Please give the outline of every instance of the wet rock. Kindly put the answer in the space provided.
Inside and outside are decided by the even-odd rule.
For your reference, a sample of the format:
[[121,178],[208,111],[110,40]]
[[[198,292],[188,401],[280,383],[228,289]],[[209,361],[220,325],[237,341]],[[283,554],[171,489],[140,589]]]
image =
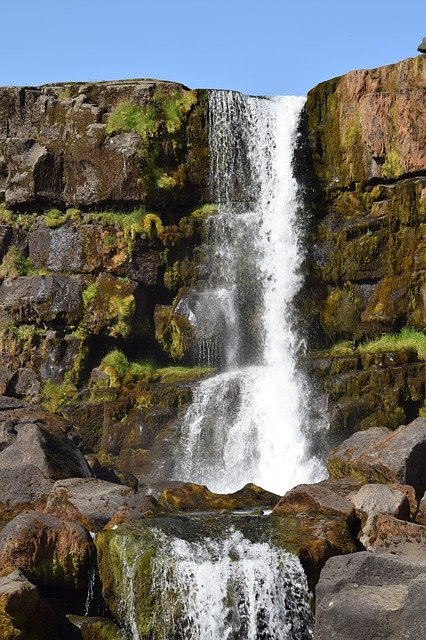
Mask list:
[[330,475],[335,478],[351,475],[362,478],[370,482],[389,483],[396,482],[413,486],[418,497],[422,496],[426,488],[426,466],[424,462],[426,458],[426,418],[418,418],[407,425],[403,425],[393,432],[378,428],[356,433],[330,452],[327,465]]
[[0,637],[4,640],[44,640],[58,640],[56,618],[54,612],[40,594],[36,586],[30,583],[20,571],[14,571],[0,578]]
[[111,525],[130,520],[141,518],[147,515],[154,515],[157,511],[156,503],[153,499],[137,493],[129,487],[91,478],[80,479],[73,478],[56,482],[47,500],[46,511],[62,519],[79,522],[93,531],[99,530],[110,522],[115,517],[115,521]]
[[159,503],[177,511],[207,511],[219,509],[220,510],[236,510],[267,507],[275,505],[279,500],[279,496],[250,483],[244,486],[242,489],[230,494],[217,494],[212,492],[205,486],[192,483],[185,483],[180,486],[165,489],[161,494],[159,498]]
[[12,394],[21,397],[30,397],[39,396],[41,389],[41,383],[37,375],[34,370],[27,367],[18,369],[10,389]]
[[74,589],[82,589],[86,586],[88,574],[95,556],[95,550],[89,532],[77,523],[65,522],[44,513],[32,512],[23,512],[6,525],[0,534],[0,574],[5,575],[15,569],[22,571],[29,580],[38,586]]
[[120,629],[110,620],[100,617],[88,617],[72,615],[68,615],[68,619],[75,629],[74,633],[70,630],[70,640],[129,640],[129,637],[124,630]]
[[314,485],[300,485],[289,491],[281,500],[272,512],[272,516],[277,522],[276,527],[283,545],[291,545],[299,557],[308,579],[311,590],[318,580],[322,568],[328,558],[334,555],[344,554],[356,551],[357,547],[355,541],[359,526],[352,503],[347,499],[323,484]]
[[424,626],[424,596],[415,590],[423,587],[426,574],[426,563],[421,560],[414,560],[408,557],[397,557],[387,554],[375,554],[367,552],[361,552],[356,554],[330,558],[322,571],[320,580],[316,588],[316,613],[315,640],[359,640],[373,640],[378,637],[386,637],[400,639],[421,637]]

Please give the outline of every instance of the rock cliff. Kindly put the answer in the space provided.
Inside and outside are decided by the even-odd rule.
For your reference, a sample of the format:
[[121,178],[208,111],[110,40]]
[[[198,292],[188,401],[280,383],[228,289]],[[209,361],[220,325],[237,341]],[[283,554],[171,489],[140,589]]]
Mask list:
[[[310,320],[311,343],[314,349],[322,345],[331,348],[325,359],[315,359],[310,363],[328,397],[332,431],[349,432],[379,423],[395,428],[401,421],[414,419],[424,402],[424,362],[403,349],[412,346],[405,340],[375,348],[374,341],[382,334],[409,330],[423,332],[426,325],[426,116],[423,106],[426,96],[426,59],[421,56],[392,65],[370,70],[354,71],[321,84],[309,92],[305,110],[305,146],[298,164],[300,175],[307,175],[306,194],[311,206],[312,222],[308,244],[309,271],[302,314]],[[388,357],[367,354],[377,350],[390,352]],[[367,341],[365,348],[357,346]]]

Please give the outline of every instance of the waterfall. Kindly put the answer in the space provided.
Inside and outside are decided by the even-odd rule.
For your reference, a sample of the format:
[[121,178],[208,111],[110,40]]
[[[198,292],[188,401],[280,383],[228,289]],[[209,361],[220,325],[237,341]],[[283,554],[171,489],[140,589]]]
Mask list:
[[220,373],[199,383],[194,392],[193,402],[181,421],[181,446],[174,472],[174,478],[208,485],[211,490],[222,492],[234,491],[249,481],[281,494],[297,483],[313,481],[321,466],[314,460],[307,460],[303,430],[303,382],[296,371],[295,355],[300,344],[292,322],[291,304],[301,285],[300,269],[302,260],[298,225],[296,220],[298,187],[292,171],[292,162],[298,119],[305,99],[296,97],[259,98],[244,96],[235,92],[212,91],[209,95],[211,168],[210,178],[212,197],[218,204],[218,213],[207,220],[203,264],[204,278],[190,305],[183,301],[180,312],[186,314],[196,330],[199,363],[223,367]]
[[[136,538],[121,536],[113,543],[119,550],[122,572],[121,597],[119,618],[134,640],[142,640],[148,637],[152,640],[295,640],[308,640],[312,637],[313,621],[309,603],[309,594],[304,573],[297,557],[267,542],[251,541],[233,526],[226,524],[214,532],[218,522],[213,526],[213,536],[203,534],[190,540],[187,536],[180,537],[153,527],[148,536],[143,533],[136,549]],[[145,581],[149,576],[150,583],[143,596],[137,584],[143,574]]]

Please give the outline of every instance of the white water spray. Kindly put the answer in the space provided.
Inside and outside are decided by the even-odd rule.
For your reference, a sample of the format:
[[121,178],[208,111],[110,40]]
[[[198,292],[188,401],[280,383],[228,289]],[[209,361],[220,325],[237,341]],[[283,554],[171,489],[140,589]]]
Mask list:
[[[202,537],[203,539],[190,541],[153,530],[156,541],[151,549],[142,545],[131,566],[128,564],[126,540],[122,540],[123,597],[120,608],[120,616],[133,640],[149,637],[154,640],[309,640],[312,636],[313,622],[309,604],[309,594],[304,573],[297,557],[266,542],[252,542],[233,527],[224,527],[219,538]],[[153,608],[150,620],[150,631],[143,632],[147,621],[138,625],[138,608],[147,604],[136,600],[138,590],[135,578],[139,572],[143,554],[152,555],[150,566],[150,593]],[[145,568],[144,577],[149,577]]]
[[247,97],[233,92],[211,92],[209,102],[212,195],[219,205],[219,213],[208,220],[208,239],[205,249],[205,263],[209,274],[191,312],[191,319],[199,337],[199,359],[206,364],[218,361],[225,365],[225,371],[200,383],[195,390],[193,402],[182,421],[181,452],[174,474],[174,478],[208,485],[210,489],[221,492],[233,491],[250,481],[281,494],[296,484],[315,480],[321,466],[314,460],[307,460],[303,433],[302,382],[296,371],[295,355],[299,345],[292,323],[291,304],[301,285],[300,269],[302,259],[297,221],[297,184],[291,170],[298,118],[305,99],[296,97],[264,98]]

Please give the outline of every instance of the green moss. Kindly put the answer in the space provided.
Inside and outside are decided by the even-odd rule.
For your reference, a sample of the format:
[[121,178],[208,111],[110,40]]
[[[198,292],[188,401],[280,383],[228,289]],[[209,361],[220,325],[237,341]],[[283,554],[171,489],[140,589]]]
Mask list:
[[87,307],[91,304],[95,297],[97,292],[97,284],[98,283],[94,282],[89,284],[85,290],[83,290],[82,295],[84,306]]
[[78,392],[76,386],[69,381],[65,381],[60,384],[55,383],[51,380],[46,380],[42,388],[42,406],[51,413],[60,413],[62,407],[76,399]]
[[142,108],[130,102],[123,102],[116,107],[108,117],[107,123],[105,131],[107,136],[111,136],[117,133],[124,132],[133,132],[137,133],[143,138],[153,136],[157,131],[158,125],[156,119],[156,115],[155,108],[149,103]]
[[420,360],[426,360],[426,334],[421,332],[407,328],[403,328],[398,334],[387,334],[359,345],[358,349],[359,353],[395,351],[411,349],[416,351]]
[[7,278],[15,278],[21,276],[27,276],[35,274],[34,266],[31,260],[23,255],[21,251],[15,246],[11,246],[4,257],[0,266],[0,277]]
[[217,214],[218,212],[218,208],[217,204],[207,203],[199,207],[192,211],[190,215],[193,217],[198,218],[202,218],[211,215]]
[[79,210],[74,208],[69,208],[65,213],[57,209],[53,209],[48,211],[44,214],[44,220],[46,227],[54,229],[60,227],[68,221],[77,222],[81,219],[81,214]]
[[119,377],[123,379],[126,374],[129,370],[130,364],[127,358],[123,352],[117,349],[111,351],[104,357],[100,363],[99,367],[105,371],[110,368],[114,369]]
[[383,177],[388,178],[396,178],[401,175],[402,171],[402,167],[398,152],[395,150],[390,150],[386,155],[385,160],[381,168],[381,172]]
[[[141,207],[129,213],[122,213],[110,211],[87,214],[89,219],[101,222],[103,226],[121,228],[123,231],[128,253],[130,254],[133,250],[135,242],[138,236],[152,243],[157,239],[161,239],[164,229],[161,219],[156,213],[148,213]],[[113,244],[117,239],[112,240],[111,235],[109,243]]]

